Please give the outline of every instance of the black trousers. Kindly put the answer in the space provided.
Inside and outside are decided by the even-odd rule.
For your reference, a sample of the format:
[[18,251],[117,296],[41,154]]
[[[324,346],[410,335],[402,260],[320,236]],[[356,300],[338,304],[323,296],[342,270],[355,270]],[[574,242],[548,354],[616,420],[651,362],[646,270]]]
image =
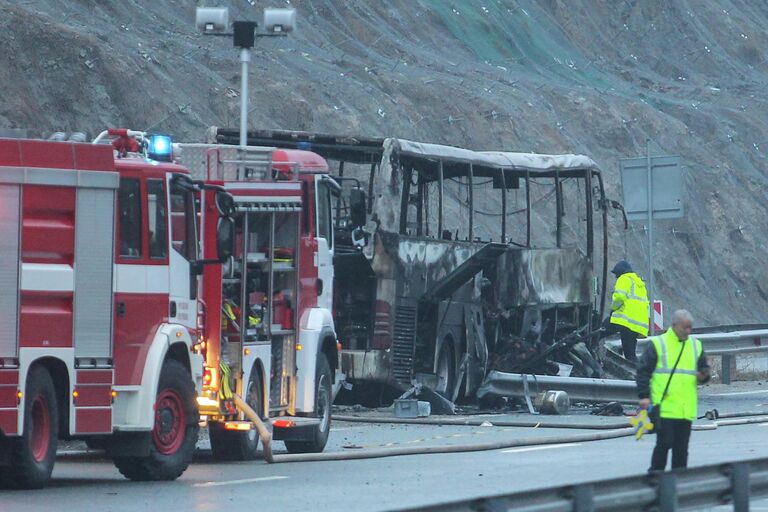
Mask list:
[[660,429],[657,434],[656,443],[652,456],[650,471],[663,471],[666,467],[669,449],[672,449],[672,469],[687,467],[688,451],[692,422],[688,420],[676,419],[668,419],[662,418],[660,421]]
[[620,334],[623,355],[627,360],[635,362],[637,361],[636,350],[637,341],[639,334],[624,326],[617,326]]

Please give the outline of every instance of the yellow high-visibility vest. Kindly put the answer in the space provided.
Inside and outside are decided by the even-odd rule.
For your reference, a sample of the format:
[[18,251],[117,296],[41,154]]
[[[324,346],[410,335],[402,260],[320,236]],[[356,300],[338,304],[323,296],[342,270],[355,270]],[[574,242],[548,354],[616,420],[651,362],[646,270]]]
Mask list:
[[647,336],[649,324],[649,302],[645,284],[636,273],[627,273],[620,276],[617,280],[612,297],[612,311],[610,323],[624,326],[643,336]]
[[[694,421],[697,417],[697,406],[698,360],[702,350],[701,341],[690,337],[682,343],[671,328],[662,335],[651,338],[657,354],[657,364],[651,379],[651,400],[654,405],[661,403],[660,417],[670,419],[684,419]],[[680,355],[677,367],[673,375],[671,370]],[[668,381],[670,382],[666,395],[662,397]]]

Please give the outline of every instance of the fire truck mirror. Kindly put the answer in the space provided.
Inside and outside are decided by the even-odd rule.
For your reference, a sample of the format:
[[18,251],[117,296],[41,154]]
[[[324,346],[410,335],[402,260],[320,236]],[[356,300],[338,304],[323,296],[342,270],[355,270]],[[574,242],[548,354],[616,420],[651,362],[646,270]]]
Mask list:
[[215,203],[218,211],[221,216],[226,217],[230,217],[235,213],[235,208],[234,199],[232,195],[226,192],[222,191],[217,191],[215,195]]
[[367,206],[366,195],[363,189],[359,188],[353,188],[350,193],[350,212],[352,223],[355,227],[361,227],[365,225],[366,221],[366,216]]
[[234,221],[229,217],[223,217],[219,219],[217,230],[217,257],[220,262],[225,262],[231,258],[234,253],[235,229]]

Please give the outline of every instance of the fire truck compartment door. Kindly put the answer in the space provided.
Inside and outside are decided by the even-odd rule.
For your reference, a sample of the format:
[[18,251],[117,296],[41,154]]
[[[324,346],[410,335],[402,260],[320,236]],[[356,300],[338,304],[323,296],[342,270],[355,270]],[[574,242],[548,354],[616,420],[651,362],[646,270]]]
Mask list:
[[112,282],[114,243],[115,193],[113,189],[79,188],[77,194],[75,237],[75,259],[74,334],[75,356],[79,358],[109,358],[112,354]]
[[13,358],[17,356],[17,332],[19,284],[19,250],[20,186],[0,184],[0,330],[0,358]]

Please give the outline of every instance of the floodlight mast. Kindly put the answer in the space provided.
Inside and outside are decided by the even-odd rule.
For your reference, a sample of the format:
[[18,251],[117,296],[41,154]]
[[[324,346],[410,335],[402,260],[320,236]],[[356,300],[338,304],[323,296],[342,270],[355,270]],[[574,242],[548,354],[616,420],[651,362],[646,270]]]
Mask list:
[[296,22],[296,10],[292,8],[265,8],[263,15],[263,26],[265,31],[261,33],[256,33],[257,23],[250,21],[236,21],[232,24],[234,32],[226,32],[229,28],[229,8],[214,8],[198,7],[196,13],[196,26],[204,35],[233,36],[234,46],[240,48],[241,78],[241,101],[239,146],[242,152],[247,146],[248,112],[249,95],[248,80],[251,51],[255,43],[256,37],[284,37],[294,30]]

